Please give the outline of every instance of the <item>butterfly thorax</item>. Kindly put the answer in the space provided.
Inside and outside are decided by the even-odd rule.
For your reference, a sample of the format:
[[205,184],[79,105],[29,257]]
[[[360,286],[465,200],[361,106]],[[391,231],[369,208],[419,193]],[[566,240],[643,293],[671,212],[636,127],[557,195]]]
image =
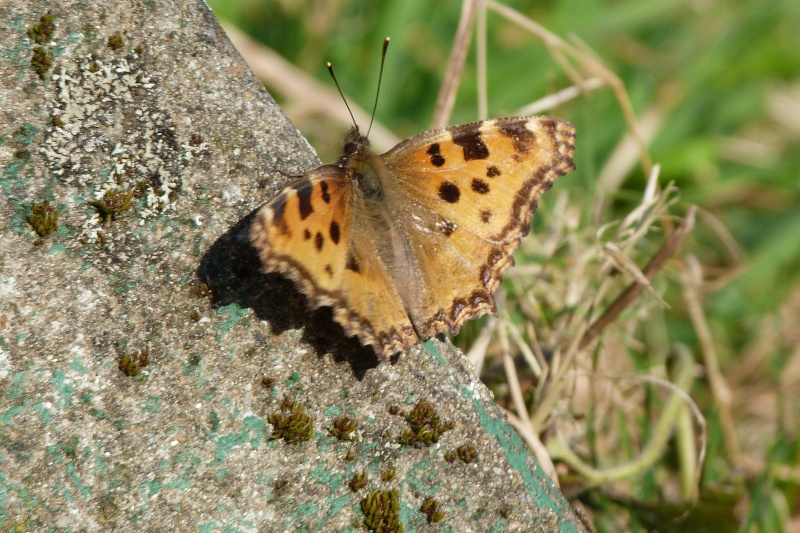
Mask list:
[[366,198],[378,200],[383,196],[383,185],[378,173],[386,170],[379,157],[372,152],[368,139],[360,134],[358,128],[354,127],[346,134],[344,148],[344,155],[337,160],[336,165],[346,170],[348,178],[356,183],[358,188]]

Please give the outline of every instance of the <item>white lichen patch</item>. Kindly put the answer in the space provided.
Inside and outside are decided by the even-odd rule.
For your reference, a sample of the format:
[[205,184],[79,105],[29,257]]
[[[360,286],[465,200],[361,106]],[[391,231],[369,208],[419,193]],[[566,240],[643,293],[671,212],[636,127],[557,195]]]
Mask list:
[[70,69],[61,68],[52,76],[57,88],[44,143],[40,150],[47,159],[51,174],[62,184],[77,187],[86,204],[78,235],[82,242],[104,242],[103,221],[91,204],[122,195],[131,195],[130,207],[126,208],[126,217],[138,217],[140,224],[159,213],[174,208],[181,189],[181,171],[192,158],[207,148],[201,144],[179,143],[170,118],[159,103],[159,86],[147,73],[134,53],[125,58],[101,59],[89,55],[78,58]]

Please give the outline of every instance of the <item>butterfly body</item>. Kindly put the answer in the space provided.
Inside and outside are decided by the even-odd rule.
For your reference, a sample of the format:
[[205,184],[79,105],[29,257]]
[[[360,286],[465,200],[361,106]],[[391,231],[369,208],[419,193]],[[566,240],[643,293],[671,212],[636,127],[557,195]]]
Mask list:
[[403,141],[383,155],[375,155],[357,129],[350,130],[345,140],[344,154],[336,163],[311,170],[259,210],[249,234],[266,271],[278,271],[292,279],[313,307],[330,306],[346,333],[371,346],[384,359],[442,331],[456,333],[465,320],[495,311],[493,294],[505,269],[513,263],[512,253],[528,230],[538,197],[557,177],[573,170],[574,126],[552,117],[512,117],[473,123],[421,133]]

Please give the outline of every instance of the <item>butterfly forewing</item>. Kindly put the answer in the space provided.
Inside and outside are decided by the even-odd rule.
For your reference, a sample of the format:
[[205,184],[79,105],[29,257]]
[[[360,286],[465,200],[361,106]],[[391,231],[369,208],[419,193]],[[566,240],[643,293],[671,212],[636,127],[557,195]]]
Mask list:
[[422,134],[405,141],[383,156],[392,179],[391,194],[386,193],[387,210],[404,213],[395,220],[411,257],[395,276],[400,294],[420,336],[424,338],[443,330],[457,331],[465,320],[494,310],[493,293],[499,283],[502,272],[513,262],[511,255],[528,228],[538,198],[552,183],[555,178],[573,169],[572,161],[574,130],[569,123],[546,117],[499,119],[459,126]]

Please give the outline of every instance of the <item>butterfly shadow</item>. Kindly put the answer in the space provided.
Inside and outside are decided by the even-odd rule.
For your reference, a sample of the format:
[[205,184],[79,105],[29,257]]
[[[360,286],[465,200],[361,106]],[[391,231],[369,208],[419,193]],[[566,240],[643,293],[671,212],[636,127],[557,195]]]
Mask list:
[[257,211],[253,211],[216,240],[205,253],[196,272],[198,280],[209,288],[213,307],[218,308],[233,304],[253,310],[258,319],[268,321],[271,325],[273,334],[278,335],[289,329],[303,329],[303,341],[311,345],[320,357],[329,352],[337,362],[345,362],[349,364],[355,377],[361,381],[368,369],[377,367],[379,363],[377,356],[371,348],[362,346],[355,338],[346,336],[343,329],[334,321],[331,309],[326,307],[310,311],[306,297],[296,289],[291,281],[278,274],[265,274],[261,272],[260,260],[249,240],[248,232]]

